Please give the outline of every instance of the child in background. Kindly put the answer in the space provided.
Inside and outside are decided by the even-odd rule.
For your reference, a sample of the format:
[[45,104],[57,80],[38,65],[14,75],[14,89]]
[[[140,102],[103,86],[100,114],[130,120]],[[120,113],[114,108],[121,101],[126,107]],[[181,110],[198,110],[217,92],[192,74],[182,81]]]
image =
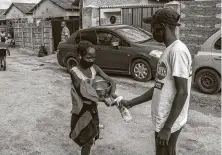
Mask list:
[[5,37],[1,37],[0,50],[0,68],[3,68],[4,72],[6,69],[6,56],[7,54],[10,55],[10,51],[8,50],[8,46],[5,42],[5,40],[6,42]]

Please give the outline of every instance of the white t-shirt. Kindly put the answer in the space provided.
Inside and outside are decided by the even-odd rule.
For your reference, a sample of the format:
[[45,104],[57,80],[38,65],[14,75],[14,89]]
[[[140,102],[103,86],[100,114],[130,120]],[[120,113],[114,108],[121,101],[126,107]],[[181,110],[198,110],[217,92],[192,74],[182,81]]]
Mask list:
[[152,117],[153,124],[156,132],[159,132],[163,127],[169,115],[172,105],[176,93],[176,89],[174,80],[173,76],[180,77],[188,79],[188,96],[184,106],[179,116],[171,129],[171,133],[172,133],[178,130],[186,123],[187,119],[189,103],[190,96],[191,82],[192,68],[191,63],[192,65],[192,59],[189,51],[185,44],[180,41],[181,40],[176,40],[169,46],[166,49],[163,53],[159,60],[157,67],[157,71],[155,81],[155,87],[153,96],[151,109]]

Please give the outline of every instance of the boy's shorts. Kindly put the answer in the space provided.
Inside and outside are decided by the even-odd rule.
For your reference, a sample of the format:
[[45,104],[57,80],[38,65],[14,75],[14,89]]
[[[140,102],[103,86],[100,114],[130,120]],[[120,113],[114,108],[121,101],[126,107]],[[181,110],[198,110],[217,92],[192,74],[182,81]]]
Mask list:
[[6,49],[0,49],[0,58],[3,57],[3,58],[6,57]]

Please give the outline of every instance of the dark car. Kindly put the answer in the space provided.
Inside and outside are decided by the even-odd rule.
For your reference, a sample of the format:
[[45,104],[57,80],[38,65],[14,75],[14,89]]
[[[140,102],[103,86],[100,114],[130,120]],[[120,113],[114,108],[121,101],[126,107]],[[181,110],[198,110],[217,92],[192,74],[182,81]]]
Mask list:
[[132,75],[135,80],[142,81],[147,81],[151,79],[155,75],[157,66],[158,60],[162,53],[161,51],[165,48],[163,45],[158,43],[152,39],[152,35],[148,32],[142,29],[131,26],[125,25],[108,25],[102,26],[93,27],[76,31],[67,41],[59,44],[58,49],[57,58],[60,65],[67,68],[69,70],[75,65],[79,62],[76,50],[78,43],[82,40],[88,40],[94,44],[97,52],[96,59],[96,64],[100,67],[106,72],[110,73],[114,73]]

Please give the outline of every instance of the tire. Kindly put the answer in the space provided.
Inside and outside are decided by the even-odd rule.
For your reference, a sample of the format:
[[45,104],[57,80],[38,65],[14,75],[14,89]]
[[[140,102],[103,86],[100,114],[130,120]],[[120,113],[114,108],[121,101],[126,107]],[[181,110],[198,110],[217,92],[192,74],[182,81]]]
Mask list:
[[215,71],[211,69],[203,69],[199,71],[196,75],[196,77],[195,82],[198,89],[202,92],[208,94],[214,94],[218,92],[221,88],[221,78],[216,71]]
[[66,62],[66,67],[68,71],[69,72],[72,68],[73,67],[77,65],[78,63],[76,59],[72,57],[69,57]]
[[144,82],[148,81],[152,78],[152,74],[150,65],[145,60],[141,59],[137,59],[134,61],[133,62],[131,66],[131,74],[135,80],[142,82]]

